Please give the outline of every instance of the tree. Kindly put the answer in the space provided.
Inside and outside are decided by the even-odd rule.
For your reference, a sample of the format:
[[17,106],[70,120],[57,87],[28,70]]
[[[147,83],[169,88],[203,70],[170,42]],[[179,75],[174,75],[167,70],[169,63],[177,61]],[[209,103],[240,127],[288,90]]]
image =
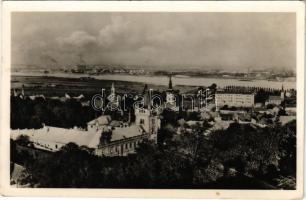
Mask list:
[[16,144],[23,146],[26,146],[30,144],[31,143],[28,136],[26,135],[22,135],[18,136],[16,140]]
[[108,130],[110,131],[106,131],[101,133],[100,141],[100,145],[104,145],[109,143],[111,141],[112,135],[112,130]]

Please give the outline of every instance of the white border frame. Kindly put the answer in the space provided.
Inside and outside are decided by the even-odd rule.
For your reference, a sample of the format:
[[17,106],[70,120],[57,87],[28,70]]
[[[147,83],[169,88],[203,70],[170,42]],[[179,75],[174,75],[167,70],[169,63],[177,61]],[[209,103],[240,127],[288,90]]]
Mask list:
[[[224,198],[247,199],[297,199],[302,197],[303,193],[303,178],[304,124],[304,36],[304,3],[296,1],[269,1],[249,2],[235,1],[231,2],[213,1],[206,2],[194,1],[182,2],[184,1],[161,1],[137,2],[109,1],[105,2],[97,1],[81,2],[73,1],[6,1],[3,2],[2,17],[3,32],[2,37],[2,69],[0,90],[1,94],[0,104],[1,108],[0,119],[0,150],[1,154],[0,159],[0,176],[1,190],[0,194],[11,196],[62,196],[69,197],[73,196],[86,197],[121,197],[154,198]],[[9,176],[9,145],[10,123],[10,80],[11,24],[11,12],[39,12],[52,11],[56,12],[60,11],[65,12],[88,12],[92,11],[119,12],[296,12],[296,50],[297,54],[296,58],[297,70],[297,136],[297,190],[223,190],[219,189],[215,190],[171,189],[164,189],[160,190],[156,189],[54,189],[14,188],[10,187]]]

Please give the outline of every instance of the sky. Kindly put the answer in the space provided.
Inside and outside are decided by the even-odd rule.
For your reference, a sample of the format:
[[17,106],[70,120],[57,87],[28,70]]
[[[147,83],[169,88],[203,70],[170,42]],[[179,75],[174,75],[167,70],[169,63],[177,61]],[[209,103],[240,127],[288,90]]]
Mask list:
[[24,13],[20,12],[12,14],[12,47],[11,52],[13,65],[36,65],[43,68],[53,66],[67,66],[83,63],[105,65],[135,65],[150,69],[154,67],[172,69],[187,69],[188,67],[198,69],[213,69],[236,70],[273,68],[278,69],[295,69],[296,61],[296,40],[295,13],[158,13],[122,13],[102,12],[98,13],[82,12],[44,12]]

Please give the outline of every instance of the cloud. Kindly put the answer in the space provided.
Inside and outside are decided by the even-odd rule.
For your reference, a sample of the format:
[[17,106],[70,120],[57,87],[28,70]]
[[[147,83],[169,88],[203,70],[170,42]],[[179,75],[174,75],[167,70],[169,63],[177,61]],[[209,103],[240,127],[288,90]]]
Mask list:
[[105,48],[108,48],[118,42],[118,40],[121,40],[124,35],[124,34],[128,34],[128,22],[123,20],[123,18],[119,16],[116,16],[111,18],[111,23],[105,27],[100,30],[97,38],[98,42],[99,45]]
[[[14,27],[12,35],[14,58],[14,63],[31,62],[43,62],[35,57],[43,57],[43,53],[53,58],[60,64],[66,65],[78,63],[79,55],[83,55],[85,61],[90,64],[120,64],[150,66],[174,66],[181,67],[191,66],[211,68],[217,67],[230,68],[260,67],[265,66],[295,68],[295,15],[280,13],[170,13],[99,13],[94,14],[82,13],[57,14],[53,13],[42,15],[35,13],[29,15],[25,14],[13,19],[12,26]],[[46,21],[54,21],[53,18],[57,18],[56,23],[46,23]],[[22,27],[26,27],[24,33]]]
[[132,32],[128,29],[129,22],[125,21],[122,17],[116,16],[111,18],[111,23],[97,31],[93,35],[84,30],[79,30],[72,32],[69,36],[57,38],[58,42],[63,45],[73,46],[79,48],[84,48],[89,46],[94,45],[101,50],[106,49],[113,49],[127,44],[131,45],[134,41],[135,44],[143,38],[138,38],[137,40],[133,40]]
[[79,31],[74,31],[70,36],[61,38],[57,38],[57,41],[60,43],[66,45],[64,44],[71,45],[77,47],[84,47],[92,44],[96,44],[97,43],[97,39],[96,37],[89,34],[85,31],[77,30]]

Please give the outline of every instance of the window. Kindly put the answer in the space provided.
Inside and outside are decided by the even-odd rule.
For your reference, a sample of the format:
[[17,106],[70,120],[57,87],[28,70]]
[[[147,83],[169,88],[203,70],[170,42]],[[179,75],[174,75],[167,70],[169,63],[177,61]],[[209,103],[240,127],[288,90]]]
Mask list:
[[140,119],[140,124],[144,124],[144,119]]

